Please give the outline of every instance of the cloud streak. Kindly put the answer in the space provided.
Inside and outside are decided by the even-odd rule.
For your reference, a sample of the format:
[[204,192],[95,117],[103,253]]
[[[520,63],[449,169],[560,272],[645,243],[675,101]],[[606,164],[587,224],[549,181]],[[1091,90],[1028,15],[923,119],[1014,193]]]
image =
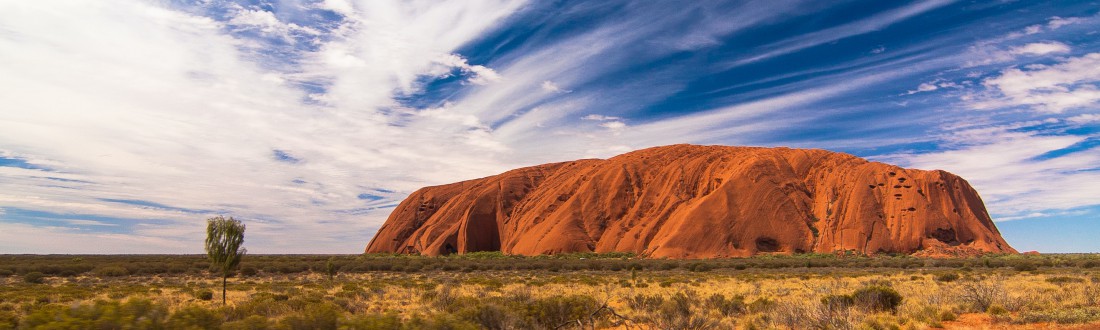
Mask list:
[[[1095,17],[1071,17],[1080,7],[1053,8],[1016,2],[1001,10],[944,1],[924,1],[900,6],[851,2],[776,1],[664,3],[623,1],[559,3],[501,0],[432,1],[283,1],[268,5],[222,1],[169,5],[153,1],[64,2],[47,5],[27,1],[0,3],[0,96],[6,103],[0,114],[0,243],[0,253],[150,252],[197,253],[205,216],[228,214],[249,222],[249,249],[261,253],[358,252],[397,202],[419,187],[490,175],[519,166],[589,157],[605,157],[640,148],[671,143],[711,143],[824,147],[921,167],[949,169],[971,179],[1004,219],[1091,205],[1079,195],[1097,193],[1090,188],[1046,189],[1040,183],[1068,184],[1095,179],[1088,163],[1097,160],[1089,129],[1096,127],[1098,45],[1066,36],[1096,24]],[[976,20],[960,20],[946,13],[973,10]],[[846,19],[805,22],[809,14]],[[41,241],[72,241],[65,245],[47,245]]]

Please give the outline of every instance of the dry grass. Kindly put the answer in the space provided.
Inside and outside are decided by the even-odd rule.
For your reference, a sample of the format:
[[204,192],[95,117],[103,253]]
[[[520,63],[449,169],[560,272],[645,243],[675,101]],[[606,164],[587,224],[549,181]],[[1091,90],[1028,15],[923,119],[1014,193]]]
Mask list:
[[[567,327],[653,329],[677,328],[758,329],[925,329],[945,326],[967,328],[1023,328],[1096,325],[1100,317],[1100,272],[1076,268],[1045,268],[1033,271],[1018,271],[1010,267],[966,269],[940,268],[876,269],[823,267],[790,269],[726,269],[702,272],[685,270],[582,270],[570,271],[520,270],[339,273],[332,282],[322,273],[271,275],[231,279],[228,294],[229,306],[220,306],[220,281],[213,276],[187,275],[46,277],[44,284],[27,283],[15,275],[0,278],[0,328],[32,326],[35,314],[54,318],[80,306],[98,306],[110,302],[147,301],[164,309],[164,322],[197,322],[177,315],[207,311],[217,320],[200,327],[236,327],[251,321],[272,328],[325,328],[329,326],[347,328],[488,328],[511,329]],[[896,310],[864,308],[860,303],[823,303],[823,297],[848,295],[867,287],[889,287],[903,298]],[[200,300],[202,290],[214,292],[213,300]]]

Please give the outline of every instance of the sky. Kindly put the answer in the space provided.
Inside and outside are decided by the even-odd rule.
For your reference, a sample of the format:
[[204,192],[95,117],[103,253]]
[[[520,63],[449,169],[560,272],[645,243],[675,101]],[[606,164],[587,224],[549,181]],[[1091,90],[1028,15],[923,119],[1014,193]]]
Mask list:
[[246,246],[251,253],[360,253],[394,206],[417,188],[492,175],[517,167],[582,158],[605,158],[633,150],[678,143],[822,148],[912,168],[946,170],[966,178],[980,193],[1004,238],[1019,251],[1100,252],[1100,97],[1100,4],[1094,1],[785,1],[259,0],[123,0],[79,1],[0,1],[0,253],[201,253],[206,217],[230,215],[247,223]]

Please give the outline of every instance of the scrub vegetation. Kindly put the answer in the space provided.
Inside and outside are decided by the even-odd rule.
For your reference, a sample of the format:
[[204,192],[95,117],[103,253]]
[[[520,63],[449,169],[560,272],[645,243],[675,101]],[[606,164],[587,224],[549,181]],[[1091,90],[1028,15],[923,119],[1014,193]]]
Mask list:
[[1033,326],[1079,328],[1100,327],[1100,255],[1006,255],[964,259],[922,259],[905,256],[803,255],[710,260],[639,260],[628,254],[579,254],[531,257],[506,256],[499,253],[474,253],[441,258],[400,255],[251,255],[241,261],[239,270],[227,282],[227,304],[223,306],[214,293],[222,286],[220,274],[203,255],[141,256],[0,255],[0,329],[579,329],[918,329],[964,327],[1028,328]]

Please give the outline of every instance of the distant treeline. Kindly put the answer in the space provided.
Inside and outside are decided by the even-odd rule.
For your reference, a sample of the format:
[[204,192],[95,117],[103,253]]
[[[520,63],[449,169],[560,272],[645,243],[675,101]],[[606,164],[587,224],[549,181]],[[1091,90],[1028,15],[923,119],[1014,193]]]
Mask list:
[[[769,255],[746,258],[689,260],[641,259],[627,253],[583,253],[529,257],[504,255],[498,252],[479,252],[466,254],[435,257],[395,254],[333,255],[247,255],[241,264],[238,275],[248,276],[307,273],[325,273],[331,270],[342,273],[387,272],[470,272],[488,270],[594,271],[667,270],[711,271],[757,269],[813,268],[824,267],[862,269],[867,268],[1013,268],[1021,271],[1052,267],[1066,267],[1089,268],[1100,266],[1100,254],[990,255],[981,257],[950,259],[930,259],[905,256],[872,256],[817,254]],[[210,271],[210,264],[204,255],[0,255],[0,276],[23,275],[36,272],[49,276],[65,277],[87,275],[106,277],[134,275],[163,275],[202,274]]]

